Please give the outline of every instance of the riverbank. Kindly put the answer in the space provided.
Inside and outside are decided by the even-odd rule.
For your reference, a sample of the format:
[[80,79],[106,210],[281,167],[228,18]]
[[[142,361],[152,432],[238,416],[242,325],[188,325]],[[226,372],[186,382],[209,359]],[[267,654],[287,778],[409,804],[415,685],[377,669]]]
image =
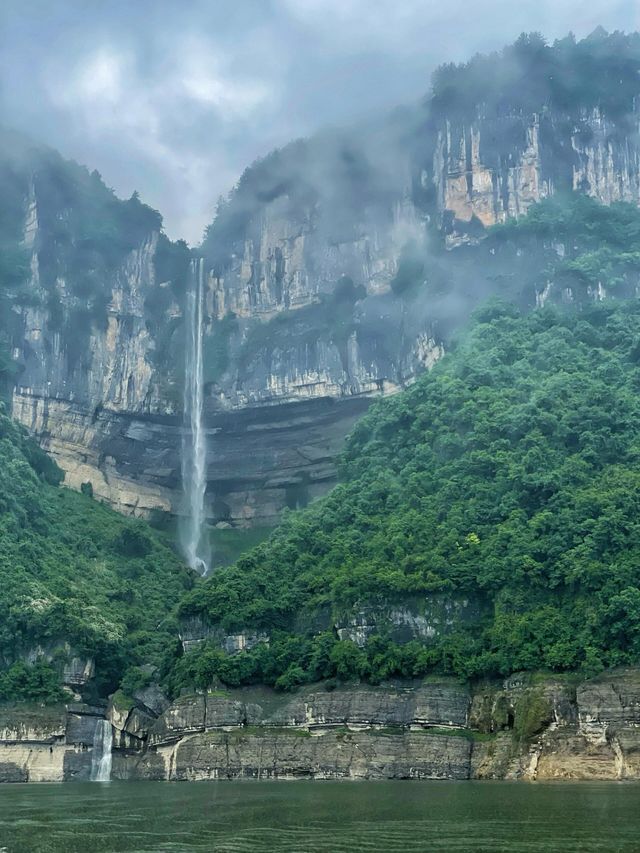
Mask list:
[[228,779],[407,779],[640,780],[640,669],[609,671],[586,682],[570,676],[515,674],[501,683],[485,682],[471,686],[447,679],[368,686],[314,685],[286,695],[259,686],[184,696],[170,704],[156,687],[147,687],[130,700],[116,695],[106,709],[76,703],[55,709],[4,707],[0,717],[0,782],[88,781],[98,756],[96,734],[101,732],[105,718],[111,724],[113,736],[111,779],[188,781]]

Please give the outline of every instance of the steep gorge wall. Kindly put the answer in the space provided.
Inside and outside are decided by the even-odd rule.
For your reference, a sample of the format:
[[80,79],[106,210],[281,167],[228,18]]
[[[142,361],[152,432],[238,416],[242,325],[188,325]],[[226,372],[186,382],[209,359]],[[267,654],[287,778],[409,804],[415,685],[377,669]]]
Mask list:
[[626,117],[624,130],[598,107],[570,116],[547,109],[527,114],[517,110],[500,118],[479,116],[466,122],[445,117],[434,123],[420,178],[422,190],[432,189],[452,244],[469,237],[469,227],[474,219],[485,227],[525,214],[531,204],[557,192],[580,191],[606,204],[621,201],[640,204],[640,113],[636,109]]
[[[104,322],[97,323],[87,316],[77,318],[78,328],[68,324],[64,332],[56,328],[52,319],[47,290],[40,279],[39,248],[49,238],[39,230],[37,202],[34,198],[29,208],[24,244],[31,252],[31,272],[29,290],[36,302],[36,306],[24,305],[20,312],[24,340],[14,353],[22,368],[13,392],[12,415],[35,434],[65,472],[66,484],[78,490],[83,483],[91,482],[95,495],[126,512],[146,511],[154,507],[170,508],[170,494],[152,469],[150,481],[138,475],[134,460],[136,443],[131,423],[134,417],[171,414],[171,407],[162,398],[153,365],[154,342],[146,323],[145,299],[155,286],[154,256],[158,238],[158,232],[152,232],[133,250],[129,252],[104,286],[110,298],[105,307]],[[65,304],[68,291],[67,280],[59,276],[54,284],[63,310],[71,319],[71,309]],[[120,439],[120,451],[109,452],[112,436]],[[80,352],[73,349],[76,336],[81,342]]]
[[[207,512],[210,522],[240,526],[274,522],[284,506],[297,507],[325,491],[335,480],[334,460],[350,427],[373,398],[400,390],[441,357],[450,332],[494,286],[490,257],[467,257],[460,265],[467,293],[462,301],[451,295],[449,260],[478,241],[487,226],[524,214],[534,201],[564,190],[584,192],[607,204],[619,200],[640,203],[640,114],[637,96],[622,113],[611,109],[617,98],[616,79],[598,102],[560,106],[547,91],[533,101],[524,90],[527,74],[506,99],[490,82],[461,107],[458,89],[448,102],[437,87],[429,104],[399,111],[374,123],[293,143],[250,167],[219,211],[201,248],[207,263],[205,354],[207,456]],[[60,226],[72,221],[79,202],[42,181],[43,167],[31,167],[23,208],[23,246],[31,258],[27,300],[13,305],[22,332],[15,334],[13,356],[20,368],[13,395],[13,413],[55,457],[74,488],[90,482],[94,493],[125,513],[180,512],[182,296],[186,281],[178,284],[158,259],[168,246],[158,214],[141,217],[134,201],[126,202],[137,215],[134,237],[108,266],[93,271],[94,315],[78,312],[84,282],[74,273],[93,246],[69,226],[66,245],[60,241]],[[621,49],[604,38],[602,52],[605,64],[613,63]],[[433,286],[428,261],[436,255],[445,279]],[[542,301],[546,292],[528,294],[527,305]],[[453,252],[443,257],[441,237]],[[117,226],[115,243],[128,230]]]
[[[283,196],[261,206],[238,255],[222,275],[212,267],[207,280],[205,344],[207,381],[206,422],[208,437],[208,515],[212,521],[242,525],[275,521],[284,506],[299,506],[324,491],[335,478],[334,461],[345,435],[373,397],[397,391],[440,356],[441,348],[431,335],[427,316],[410,316],[389,289],[404,236],[417,228],[413,210],[406,199],[387,198],[352,225],[353,234],[338,243],[330,242],[322,200],[314,199],[297,220]],[[181,373],[183,332],[180,290],[164,280],[158,262],[159,231],[153,227],[101,277],[104,304],[96,317],[75,314],[78,299],[73,291],[73,255],[58,262],[56,275],[43,282],[42,257],[57,251],[56,238],[40,209],[38,185],[33,181],[27,201],[22,246],[30,255],[29,300],[14,307],[22,330],[12,354],[21,367],[12,398],[13,416],[34,433],[66,473],[66,482],[76,489],[89,482],[94,494],[125,513],[147,515],[155,509],[180,512]],[[160,316],[154,316],[154,303],[163,305]]]

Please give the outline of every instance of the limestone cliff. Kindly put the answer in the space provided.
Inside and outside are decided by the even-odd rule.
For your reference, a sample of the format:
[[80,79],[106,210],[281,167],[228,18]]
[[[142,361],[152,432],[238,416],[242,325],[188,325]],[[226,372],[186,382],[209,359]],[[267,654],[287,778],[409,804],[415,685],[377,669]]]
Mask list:
[[[428,101],[343,131],[328,131],[277,150],[245,171],[234,191],[220,205],[201,248],[207,267],[205,354],[207,461],[207,514],[211,522],[241,526],[274,522],[284,506],[300,507],[335,481],[334,460],[346,433],[373,397],[398,391],[440,358],[452,332],[480,299],[498,289],[504,271],[488,253],[472,257],[462,254],[493,224],[524,213],[534,201],[567,189],[587,193],[603,202],[640,202],[638,37],[597,33],[580,43],[568,38],[551,47],[527,36],[500,54],[438,71]],[[180,445],[183,348],[182,307],[189,250],[161,235],[161,218],[136,199],[120,203],[95,176],[41,153],[2,165],[19,175],[20,197],[11,209],[30,263],[26,283],[10,307],[17,318],[9,335],[18,372],[12,411],[54,455],[74,488],[90,482],[94,494],[126,513],[149,515],[155,509],[180,513]],[[522,297],[526,305],[544,301],[549,291],[544,287]],[[459,253],[443,259],[442,239]],[[453,294],[451,280],[457,275],[462,283]]]
[[247,688],[181,697],[170,704],[153,685],[138,692],[132,702],[113,701],[107,710],[78,704],[51,710],[4,708],[0,714],[0,781],[58,781],[89,778],[95,728],[105,714],[114,728],[113,778],[185,781],[248,778],[443,779],[640,780],[640,675],[637,670],[616,670],[583,682],[567,676],[514,675],[503,681],[470,686],[446,679],[384,685],[379,687],[345,686],[329,691],[321,685],[310,686],[289,697],[264,688]]
[[625,132],[599,108],[595,107],[571,117],[548,109],[524,115],[520,109],[499,118],[479,115],[463,122],[444,117],[434,123],[420,179],[422,190],[431,190],[437,199],[437,207],[448,234],[449,246],[479,234],[478,225],[487,227],[525,213],[531,204],[558,191],[582,191],[606,204],[622,201],[638,204],[640,200],[640,112],[636,107],[626,118]]
[[[73,329],[73,309],[68,303],[67,280],[57,276],[55,287],[69,323],[64,332],[53,328],[47,293],[41,282],[37,250],[32,253],[30,290],[42,303],[36,307],[24,306],[20,312],[25,338],[15,352],[23,367],[13,394],[12,415],[35,434],[65,472],[65,482],[78,490],[83,483],[90,482],[95,495],[126,512],[139,512],[158,507],[169,509],[171,505],[170,493],[152,476],[149,481],[130,472],[136,465],[134,454],[110,453],[110,433],[119,431],[123,442],[136,446],[125,430],[134,414],[143,417],[170,411],[172,406],[162,399],[153,365],[154,342],[148,328],[145,313],[145,300],[155,285],[154,256],[159,233],[152,230],[123,260],[105,286],[108,297],[104,316],[97,322],[88,316],[75,317],[78,327]],[[29,210],[29,227],[37,230],[26,234],[34,243],[42,238],[37,227],[37,204],[35,200]]]
[[[239,255],[227,244],[228,265],[209,257],[205,333],[206,425],[209,437],[207,512],[212,521],[237,524],[274,522],[283,506],[300,506],[327,488],[335,476],[334,459],[348,430],[372,397],[397,391],[440,356],[443,347],[433,334],[427,310],[410,312],[390,288],[406,238],[420,231],[405,175],[393,190],[386,175],[384,190],[371,188],[379,169],[360,176],[348,211],[345,198],[327,200],[309,186],[307,198],[300,202],[300,188],[274,195],[247,218]],[[182,368],[184,265],[189,253],[171,244],[160,232],[160,217],[137,201],[109,203],[137,220],[133,241],[121,233],[125,223],[113,223],[117,249],[107,262],[82,265],[97,239],[82,234],[81,200],[51,194],[48,159],[43,165],[37,156],[25,168],[24,220],[21,247],[28,255],[27,298],[13,302],[18,328],[13,334],[13,354],[20,371],[13,393],[13,415],[36,435],[66,473],[66,482],[75,489],[89,483],[94,494],[124,512],[147,515],[155,509],[180,513],[180,461]],[[63,173],[62,180],[99,196],[107,191],[97,177]],[[337,169],[348,145],[341,140],[333,153]],[[370,193],[370,204],[360,212],[356,203],[362,193]],[[55,227],[64,220],[66,244],[61,245]],[[336,207],[342,211],[340,223],[335,221]]]

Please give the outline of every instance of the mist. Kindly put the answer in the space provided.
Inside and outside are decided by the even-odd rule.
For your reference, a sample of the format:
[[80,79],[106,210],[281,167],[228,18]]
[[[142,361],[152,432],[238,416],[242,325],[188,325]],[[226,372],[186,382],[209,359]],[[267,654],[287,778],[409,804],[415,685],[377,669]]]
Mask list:
[[198,243],[213,216],[217,198],[231,189],[246,166],[272,149],[328,125],[346,125],[371,118],[399,104],[411,104],[427,92],[432,71],[443,61],[460,61],[479,51],[496,50],[523,31],[541,30],[549,41],[573,29],[579,38],[600,25],[609,30],[640,27],[640,13],[634,0],[592,2],[587,8],[576,0],[512,3],[502,1],[444,4],[406,0],[399,6],[389,0],[249,0],[234,4],[165,1],[159,6],[149,0],[88,5],[72,0],[52,4],[36,0],[7,0],[0,12],[0,104],[3,124],[22,131],[96,170],[124,198],[137,189],[145,201],[162,212],[168,235]]

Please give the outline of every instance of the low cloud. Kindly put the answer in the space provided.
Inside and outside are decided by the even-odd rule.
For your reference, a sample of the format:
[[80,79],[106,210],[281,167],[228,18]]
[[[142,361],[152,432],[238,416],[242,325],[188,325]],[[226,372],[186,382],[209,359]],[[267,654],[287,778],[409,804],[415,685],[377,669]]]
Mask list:
[[119,194],[127,196],[134,190],[163,213],[168,234],[197,243],[214,210],[217,197],[231,188],[246,165],[275,146],[327,124],[343,124],[420,97],[427,89],[431,70],[443,60],[463,60],[475,52],[497,49],[524,30],[539,30],[552,39],[572,30],[580,37],[600,24],[609,29],[640,29],[640,11],[636,0],[593,0],[587,7],[577,0],[524,0],[518,4],[505,0],[453,0],[445,5],[424,0],[242,0],[218,3],[195,0],[136,1],[114,0],[108,4],[87,4],[77,0],[59,0],[54,4],[40,0],[7,0],[0,11],[0,96],[3,121],[99,170]]

